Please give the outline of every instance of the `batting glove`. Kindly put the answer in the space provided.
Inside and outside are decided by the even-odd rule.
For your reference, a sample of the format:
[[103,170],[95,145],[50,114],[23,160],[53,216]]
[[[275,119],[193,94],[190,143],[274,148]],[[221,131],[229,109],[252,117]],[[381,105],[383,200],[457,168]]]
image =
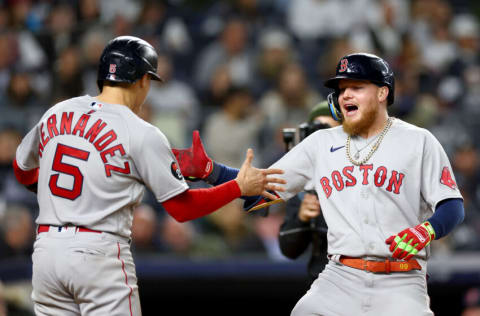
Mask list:
[[418,253],[422,249],[428,245],[431,241],[435,239],[435,232],[433,228],[430,223],[427,221],[412,228],[408,228],[395,235],[390,236],[386,241],[386,244],[390,245],[389,251],[393,252],[392,258],[408,260]]
[[191,181],[195,181],[202,180],[206,178],[210,175],[213,170],[213,164],[212,160],[206,153],[199,135],[199,131],[196,129],[193,133],[192,142],[192,146],[188,148],[184,149],[180,149],[172,148],[172,152],[173,152],[180,166],[181,173],[187,180]]

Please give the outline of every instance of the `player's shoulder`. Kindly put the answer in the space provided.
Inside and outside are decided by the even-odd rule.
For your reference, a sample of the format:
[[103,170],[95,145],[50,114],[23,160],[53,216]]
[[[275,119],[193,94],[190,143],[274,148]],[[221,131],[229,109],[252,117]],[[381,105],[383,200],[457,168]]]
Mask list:
[[74,109],[76,107],[80,104],[82,104],[89,101],[89,100],[93,98],[87,95],[83,95],[85,96],[80,96],[67,99],[59,101],[48,109],[44,114],[42,118],[42,121],[45,117],[46,118],[55,113],[61,112]]
[[133,129],[139,132],[151,132],[152,130],[159,129],[155,127],[155,126],[148,122],[144,120],[132,111],[132,110],[125,106],[123,106],[116,109],[118,114],[118,115],[122,116],[126,124],[129,125],[129,128]]
[[138,135],[138,139],[143,139],[147,141],[160,140],[169,143],[166,137],[160,129],[152,124],[144,120],[137,115],[127,107],[122,107],[118,110],[118,114],[122,116],[129,130],[132,134],[134,140]]
[[329,138],[342,137],[346,135],[341,125],[337,126],[318,130],[311,134],[312,138],[317,140],[321,140],[325,138]]
[[339,143],[343,143],[346,137],[346,135],[341,126],[334,127],[317,130],[300,142],[301,147],[308,151],[311,150],[318,150],[318,148],[331,148],[328,146],[334,146]]
[[397,133],[399,133],[404,136],[427,137],[433,137],[433,135],[430,131],[425,128],[417,126],[413,124],[402,120],[398,118],[395,118],[392,124],[391,130],[399,132]]

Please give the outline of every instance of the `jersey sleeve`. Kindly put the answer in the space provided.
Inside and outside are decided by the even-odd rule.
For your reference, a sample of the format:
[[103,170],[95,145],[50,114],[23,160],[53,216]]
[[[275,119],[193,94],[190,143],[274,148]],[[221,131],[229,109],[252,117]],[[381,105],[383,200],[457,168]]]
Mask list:
[[315,148],[315,139],[312,137],[308,137],[295,146],[279,160],[269,168],[278,168],[284,170],[284,174],[277,176],[286,180],[288,184],[282,185],[285,189],[285,192],[277,192],[279,197],[286,201],[304,189],[312,179],[314,171],[313,157],[310,152],[310,148]]
[[454,175],[448,158],[444,150],[438,141],[430,132],[426,131],[425,141],[423,151],[422,171],[421,180],[421,193],[426,202],[435,210],[437,203],[443,200],[451,198],[462,198],[461,194],[456,183]]
[[167,139],[159,129],[152,126],[146,131],[141,139],[139,139],[138,144],[134,143],[138,140],[135,139],[131,140],[135,149],[133,152],[135,165],[143,182],[154,194],[158,202],[162,202],[187,190],[188,186],[182,175],[177,161],[172,151],[169,143]]
[[22,140],[16,151],[16,164],[20,169],[25,171],[34,169],[39,167],[39,155],[38,157],[39,149],[39,141],[38,128],[36,125]]

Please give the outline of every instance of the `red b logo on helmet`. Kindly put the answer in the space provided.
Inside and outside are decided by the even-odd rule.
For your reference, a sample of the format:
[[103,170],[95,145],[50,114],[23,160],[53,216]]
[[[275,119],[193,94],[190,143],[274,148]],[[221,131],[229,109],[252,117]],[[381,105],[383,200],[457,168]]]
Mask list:
[[116,64],[110,64],[109,67],[109,73],[113,73],[112,74],[116,72]]
[[348,60],[347,59],[343,59],[340,61],[340,65],[339,72],[343,72],[347,70],[348,62]]

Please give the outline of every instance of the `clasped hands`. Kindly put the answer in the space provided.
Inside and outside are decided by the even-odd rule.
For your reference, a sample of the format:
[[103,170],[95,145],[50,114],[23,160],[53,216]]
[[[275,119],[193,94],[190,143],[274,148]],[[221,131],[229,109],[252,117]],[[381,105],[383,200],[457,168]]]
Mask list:
[[[286,184],[286,180],[276,177],[272,177],[272,175],[284,174],[283,170],[277,169],[260,169],[252,166],[252,162],[254,155],[252,149],[247,149],[246,158],[235,179],[240,189],[242,196],[252,196],[261,195],[271,200],[275,200],[279,197],[269,192],[285,192],[284,187],[275,184]],[[179,163],[181,172],[185,178],[190,181],[204,180],[212,173],[214,165],[212,160],[206,153],[197,129],[193,134],[191,147],[184,149],[178,149],[172,148],[172,151],[176,157]]]

